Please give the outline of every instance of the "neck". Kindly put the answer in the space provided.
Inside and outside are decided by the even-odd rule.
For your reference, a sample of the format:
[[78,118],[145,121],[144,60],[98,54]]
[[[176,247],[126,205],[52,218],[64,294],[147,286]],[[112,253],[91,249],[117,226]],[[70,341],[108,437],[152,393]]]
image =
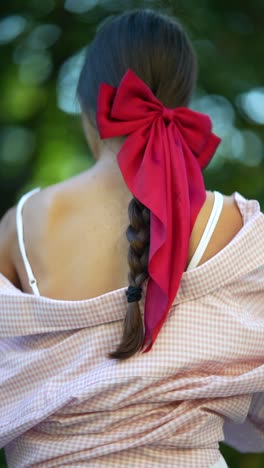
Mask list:
[[100,184],[107,190],[107,188],[114,192],[118,192],[118,196],[126,201],[131,199],[133,195],[129,190],[124,180],[121,172],[116,158],[110,157],[111,155],[104,154],[97,160],[93,166],[86,171],[82,173],[84,180],[89,180],[88,183],[93,179]]

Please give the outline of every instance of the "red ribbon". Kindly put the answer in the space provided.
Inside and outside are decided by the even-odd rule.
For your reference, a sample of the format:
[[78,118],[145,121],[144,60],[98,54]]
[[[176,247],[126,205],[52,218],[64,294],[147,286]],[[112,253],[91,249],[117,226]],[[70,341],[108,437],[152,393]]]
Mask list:
[[126,184],[133,195],[150,210],[150,244],[148,270],[149,275],[146,295],[144,316],[145,328],[144,351],[150,350],[165,320],[177,293],[182,275],[186,266],[188,254],[189,238],[197,216],[206,198],[206,194],[202,170],[209,162],[221,140],[212,131],[212,124],[209,116],[184,107],[172,109],[166,108],[154,95],[150,89],[130,68],[122,79],[117,89],[103,82],[99,88],[97,112],[96,116],[99,133],[102,139],[123,135],[127,137],[117,156],[119,166]]

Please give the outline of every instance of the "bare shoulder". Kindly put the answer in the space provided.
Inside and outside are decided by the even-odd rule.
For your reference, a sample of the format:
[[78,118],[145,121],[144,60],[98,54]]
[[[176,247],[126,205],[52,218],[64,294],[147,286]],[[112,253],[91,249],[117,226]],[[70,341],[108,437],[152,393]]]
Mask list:
[[7,278],[16,286],[19,287],[20,285],[19,279],[14,265],[13,252],[13,246],[16,240],[16,206],[13,206],[7,211],[1,219],[0,224],[0,272]]
[[0,221],[0,241],[1,245],[7,245],[11,244],[13,236],[14,236],[16,220],[16,208],[17,207],[13,206],[3,215]]
[[[243,219],[240,211],[235,199],[231,196],[223,195],[224,199],[223,207],[218,221],[208,245],[198,265],[198,266],[204,263],[223,249],[229,244],[243,227]],[[197,221],[191,236],[188,260],[188,264],[192,257],[199,243],[207,223],[212,210],[214,200],[214,196],[213,192],[207,192],[207,196],[206,201],[198,216]]]
[[243,218],[234,198],[231,196],[222,195],[224,196],[224,201],[222,211],[217,224],[207,248],[203,257],[202,258],[200,264],[206,261],[215,255],[222,250],[231,242],[241,229],[243,226]]
[[225,228],[227,237],[234,237],[243,226],[243,218],[240,211],[238,206],[235,200],[232,196],[228,196],[224,195],[224,203],[222,213],[222,220],[220,217],[219,223],[220,227]]

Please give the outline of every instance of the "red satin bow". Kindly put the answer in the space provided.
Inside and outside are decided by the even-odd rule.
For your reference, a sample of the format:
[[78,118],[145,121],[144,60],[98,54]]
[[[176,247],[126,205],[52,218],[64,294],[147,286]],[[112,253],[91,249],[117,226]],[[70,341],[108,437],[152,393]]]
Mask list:
[[125,181],[131,193],[150,210],[150,245],[148,270],[149,274],[144,311],[145,333],[144,345],[148,345],[145,351],[150,350],[165,320],[177,293],[182,275],[186,266],[190,235],[197,216],[206,198],[205,188],[201,169],[208,164],[221,140],[212,131],[212,124],[209,116],[184,107],[172,109],[167,108],[155,97],[150,89],[130,68],[122,79],[117,89],[103,82],[99,87],[97,114],[97,123],[101,139],[123,135],[128,135],[117,156],[119,166]]

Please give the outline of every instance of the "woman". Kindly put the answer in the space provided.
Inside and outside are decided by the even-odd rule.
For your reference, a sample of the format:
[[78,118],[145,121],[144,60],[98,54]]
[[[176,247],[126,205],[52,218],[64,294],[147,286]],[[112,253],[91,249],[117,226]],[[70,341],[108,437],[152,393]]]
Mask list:
[[219,451],[218,442],[223,439],[242,451],[263,451],[264,331],[263,303],[264,295],[264,256],[263,249],[264,217],[256,201],[248,201],[236,192],[231,197],[205,190],[201,171],[209,162],[220,140],[212,131],[209,117],[190,110],[188,105],[196,79],[196,59],[187,35],[176,21],[147,9],[126,13],[109,20],[102,25],[88,50],[78,84],[84,130],[96,161],[91,169],[62,183],[27,193],[1,222],[1,312],[2,392],[0,432],[1,446],[5,446],[8,466],[73,466],[220,467],[227,466]]

